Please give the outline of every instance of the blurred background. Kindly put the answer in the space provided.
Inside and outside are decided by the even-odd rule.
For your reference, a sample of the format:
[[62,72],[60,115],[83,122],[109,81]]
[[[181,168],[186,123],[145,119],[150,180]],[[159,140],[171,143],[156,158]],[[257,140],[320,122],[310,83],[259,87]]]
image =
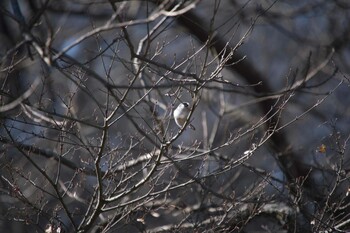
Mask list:
[[[154,1],[78,0],[5,0],[0,2],[0,81],[0,230],[8,232],[329,232],[346,232],[350,230],[349,212],[349,152],[347,147],[350,133],[349,113],[350,3],[345,0],[328,1],[324,0],[297,1],[279,0],[248,1],[230,0]],[[195,132],[186,126],[178,128],[171,113],[181,102],[189,102],[192,109],[187,121],[196,127]]]

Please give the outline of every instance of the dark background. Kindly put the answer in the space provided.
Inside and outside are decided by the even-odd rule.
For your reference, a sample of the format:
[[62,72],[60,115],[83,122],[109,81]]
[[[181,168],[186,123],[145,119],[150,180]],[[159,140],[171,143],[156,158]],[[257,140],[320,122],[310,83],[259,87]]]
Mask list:
[[[82,1],[7,0],[0,3],[0,49],[1,61],[0,118],[0,230],[8,232],[138,232],[301,232],[349,231],[349,157],[348,153],[349,127],[349,38],[350,4],[346,0],[276,1],[112,1]],[[189,120],[197,130],[176,127],[171,111],[181,102],[191,102],[191,115]]]

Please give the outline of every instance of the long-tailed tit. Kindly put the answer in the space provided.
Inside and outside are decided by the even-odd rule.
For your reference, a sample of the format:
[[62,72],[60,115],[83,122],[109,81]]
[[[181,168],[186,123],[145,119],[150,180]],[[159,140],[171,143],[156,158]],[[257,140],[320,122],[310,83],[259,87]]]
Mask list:
[[[180,103],[177,108],[173,111],[173,116],[177,125],[180,127],[183,127],[185,123],[190,112],[189,102],[184,102],[184,103]],[[189,124],[189,127],[193,130],[195,130],[195,128],[193,125]]]

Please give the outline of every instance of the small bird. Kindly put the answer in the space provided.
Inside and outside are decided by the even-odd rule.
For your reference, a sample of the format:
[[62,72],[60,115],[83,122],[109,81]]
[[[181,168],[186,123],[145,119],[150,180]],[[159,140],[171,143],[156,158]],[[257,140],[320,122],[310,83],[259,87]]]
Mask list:
[[[173,111],[173,116],[177,125],[180,127],[183,127],[190,112],[189,102],[185,102],[184,103],[180,103],[177,108]],[[193,125],[189,124],[189,127],[193,130],[195,130],[195,128]]]

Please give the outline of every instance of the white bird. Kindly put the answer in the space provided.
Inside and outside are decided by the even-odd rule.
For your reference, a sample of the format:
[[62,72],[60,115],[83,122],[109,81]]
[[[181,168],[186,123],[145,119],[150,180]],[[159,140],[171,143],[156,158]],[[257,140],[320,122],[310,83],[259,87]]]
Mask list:
[[[183,127],[185,123],[190,112],[189,102],[184,102],[184,103],[180,103],[177,108],[173,111],[173,116],[176,123],[179,127]],[[195,128],[193,125],[189,124],[189,127],[193,130],[195,130]]]

